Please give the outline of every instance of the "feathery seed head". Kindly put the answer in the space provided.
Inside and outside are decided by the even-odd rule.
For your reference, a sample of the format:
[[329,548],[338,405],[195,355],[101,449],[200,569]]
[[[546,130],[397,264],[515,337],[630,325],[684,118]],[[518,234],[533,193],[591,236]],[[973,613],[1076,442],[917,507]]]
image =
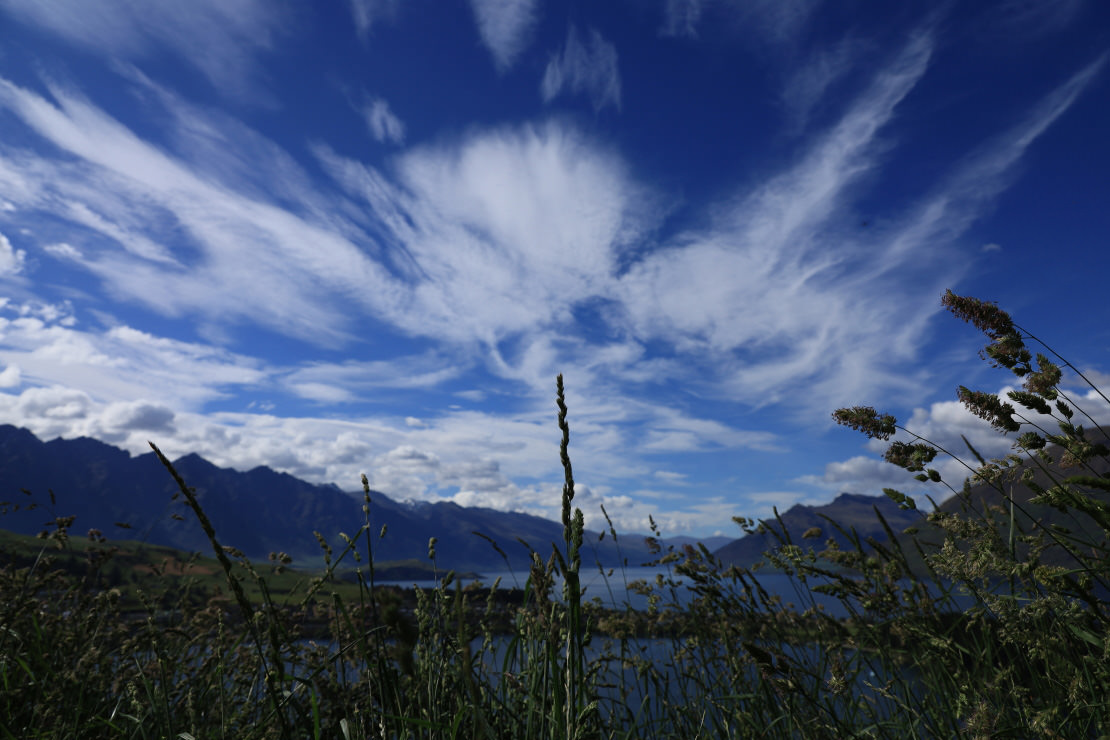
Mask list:
[[888,414],[880,416],[873,407],[865,406],[854,406],[856,407],[838,409],[833,414],[834,421],[839,424],[859,431],[871,438],[886,440],[896,432],[896,418]]

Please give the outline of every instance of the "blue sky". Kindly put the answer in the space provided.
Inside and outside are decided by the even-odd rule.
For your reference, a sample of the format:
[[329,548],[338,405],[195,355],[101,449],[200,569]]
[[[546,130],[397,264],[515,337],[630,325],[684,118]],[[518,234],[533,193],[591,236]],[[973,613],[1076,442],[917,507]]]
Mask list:
[[1110,264],[1110,6],[1095,0],[906,3],[803,0],[622,0],[546,3],[536,0],[352,0],[312,3],[259,0],[0,0],[0,422],[25,426],[43,438],[91,436],[139,453],[151,439],[173,456],[192,452],[243,470],[262,464],[353,490],[364,471],[374,487],[398,499],[444,500],[557,516],[561,481],[553,403],[555,374],[566,375],[579,503],[593,527],[602,502],[623,531],[645,531],[650,513],[668,534],[740,534],[730,519],[897,485],[921,495],[859,435],[833,425],[829,414],[840,405],[874,404],[954,449],[962,432],[996,455],[1008,447],[953,401],[957,384],[999,391],[1008,380],[978,360],[976,333],[940,310],[944,288],[996,301],[1097,379],[1110,379],[1104,283]]

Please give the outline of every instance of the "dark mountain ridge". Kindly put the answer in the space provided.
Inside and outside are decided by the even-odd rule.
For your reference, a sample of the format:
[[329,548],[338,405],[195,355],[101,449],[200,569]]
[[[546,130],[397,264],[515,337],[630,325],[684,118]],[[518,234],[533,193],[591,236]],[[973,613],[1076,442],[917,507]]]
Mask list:
[[[745,567],[749,567],[762,559],[763,553],[769,550],[776,550],[783,542],[774,534],[788,535],[791,542],[804,548],[810,545],[819,551],[825,548],[826,541],[832,537],[842,549],[854,549],[852,542],[824,517],[830,518],[847,531],[854,529],[862,541],[871,536],[882,542],[889,539],[875,512],[877,508],[896,535],[912,525],[921,525],[924,513],[916,510],[903,510],[893,501],[885,496],[875,496],[841,492],[833,502],[818,506],[796,504],[778,517],[761,520],[764,526],[764,533],[752,532],[718,549],[714,554],[725,563]],[[820,536],[804,540],[803,535],[812,528],[820,529]]]
[[[888,497],[842,493],[832,503],[819,506],[795,505],[779,517],[762,520],[765,532],[747,534],[716,551],[715,555],[727,564],[749,567],[760,561],[764,552],[778,548],[782,541],[772,532],[785,533],[794,544],[819,551],[825,549],[827,538],[834,538],[841,549],[854,549],[854,545],[821,515],[827,516],[847,530],[854,528],[867,550],[866,541],[871,536],[882,544],[890,541],[876,514],[876,509],[885,518],[915,573],[924,574],[928,571],[914,543],[915,539],[926,553],[937,550],[944,541],[944,531],[924,519],[929,511],[901,509]],[[1051,506],[1031,503],[1035,492],[1019,481],[1021,473],[1031,462],[1010,471],[1010,481],[1003,486],[1015,503],[1014,524],[1018,533],[1062,527],[1087,543],[1106,543],[1106,535],[1090,516],[1073,510],[1062,512]],[[979,521],[989,519],[1004,538],[1009,536],[1009,503],[995,486],[981,482],[970,487],[968,491],[946,497],[937,506],[937,511]],[[1054,448],[1048,451],[1054,462],[1046,466],[1047,473],[1037,468],[1032,480],[1043,488],[1051,485],[1048,472],[1058,481],[1081,472],[1110,478],[1110,461],[1100,458],[1093,460],[1084,472],[1061,465],[1062,450]],[[1043,564],[1074,567],[1079,563],[1063,547],[1051,544],[1042,557]],[[1110,493],[1088,490],[1090,497],[1110,506]],[[804,533],[814,527],[821,529],[820,537],[805,540]],[[1018,554],[1021,558],[1029,549],[1027,545],[1019,545]],[[905,534],[909,526],[916,530]]]
[[[1051,446],[1046,450],[1052,460],[1042,469],[1030,463],[1014,467],[1006,474],[1002,486],[1013,502],[1013,525],[1017,534],[1054,530],[1059,534],[1068,533],[1060,540],[1071,540],[1066,547],[1051,543],[1041,557],[1042,564],[1072,568],[1081,565],[1069,550],[1090,556],[1098,554],[1090,545],[1106,546],[1108,536],[1090,515],[1071,508],[1063,511],[1049,505],[1031,503],[1035,493],[1030,487],[1020,482],[1020,474],[1029,467],[1033,467],[1032,481],[1039,486],[1046,489],[1053,485],[1052,480],[1062,481],[1072,476],[1085,475],[1105,478],[1110,477],[1110,460],[1100,457],[1093,458],[1083,468],[1063,462],[1062,448]],[[938,511],[978,521],[990,520],[1004,541],[1008,541],[1010,529],[1010,503],[996,487],[981,481],[966,492],[951,496],[938,505]],[[943,532],[936,526],[926,523],[919,527],[916,537],[927,550],[939,547],[943,540]],[[1081,484],[1076,487],[1087,497],[1105,505],[1110,505],[1110,494]],[[1016,547],[1018,556],[1023,558],[1029,551],[1028,544],[1018,543]],[[908,544],[909,536],[902,541]]]
[[[95,528],[110,538],[138,539],[189,551],[208,553],[211,545],[178,491],[177,485],[153,452],[133,457],[125,451],[90,438],[42,442],[27,430],[4,424],[0,429],[0,502],[6,502],[0,528],[24,534],[40,533],[57,516],[76,516],[71,533],[76,536]],[[185,455],[173,463],[210,518],[222,544],[238,548],[252,558],[264,558],[271,552],[287,552],[298,560],[319,560],[322,551],[313,532],[319,532],[335,547],[341,547],[340,531],[353,536],[364,522],[362,492],[347,493],[332,485],[316,485],[262,466],[243,472],[220,468],[196,454]],[[494,540],[508,554],[511,568],[528,568],[529,554],[521,539],[546,558],[563,537],[562,524],[533,515],[438,502],[412,506],[395,502],[383,493],[372,490],[370,510],[371,539],[375,561],[427,560],[429,537],[437,537],[437,561],[445,569],[503,569],[506,563],[487,541],[473,534],[478,531]],[[622,537],[620,555],[608,537],[599,543],[597,533],[586,533],[583,562],[617,565],[622,557],[635,566],[651,558],[642,536]]]

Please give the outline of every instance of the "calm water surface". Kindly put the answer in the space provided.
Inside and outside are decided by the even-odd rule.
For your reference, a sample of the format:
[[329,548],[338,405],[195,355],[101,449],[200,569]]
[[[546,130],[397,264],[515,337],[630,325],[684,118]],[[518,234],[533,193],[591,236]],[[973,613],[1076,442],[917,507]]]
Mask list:
[[[689,587],[690,581],[674,575],[664,567],[629,567],[615,570],[611,576],[594,569],[583,569],[580,578],[584,590],[583,601],[589,601],[597,597],[605,607],[644,610],[648,605],[648,597],[628,587],[640,580],[653,585],[660,574],[665,580],[670,578],[678,584],[675,588],[655,589],[663,598],[662,604],[675,603],[682,607],[695,597]],[[800,612],[819,604],[825,612],[835,617],[849,616],[849,609],[836,597],[810,591],[793,577],[775,573],[761,573],[755,579],[769,594],[781,596],[783,605]],[[480,584],[491,585],[500,577],[499,588],[523,588],[528,578],[528,571],[489,571],[481,573]],[[438,584],[433,580],[419,581],[377,581],[377,585],[391,585],[407,588],[413,587],[432,588]],[[962,609],[975,602],[970,596],[956,596],[955,603]],[[557,579],[553,595],[557,597],[561,594],[562,579]],[[941,587],[936,587],[933,593],[940,595]],[[819,581],[811,579],[809,583],[816,585]]]

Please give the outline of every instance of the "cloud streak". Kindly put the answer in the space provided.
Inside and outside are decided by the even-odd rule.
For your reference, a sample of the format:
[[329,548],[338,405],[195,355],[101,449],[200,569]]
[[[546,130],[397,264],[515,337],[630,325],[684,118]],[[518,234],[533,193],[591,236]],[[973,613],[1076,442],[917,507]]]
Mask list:
[[[854,186],[877,165],[874,137],[892,119],[895,108],[924,74],[933,47],[929,36],[917,36],[828,133],[819,138],[798,165],[737,199],[711,229],[685,234],[636,264],[623,276],[618,289],[631,329],[639,337],[664,337],[682,351],[700,353],[709,367],[723,368],[720,379],[729,397],[751,403],[785,400],[798,387],[821,390],[820,404],[831,394],[852,396],[862,381],[854,362],[873,362],[876,372],[890,362],[878,362],[879,350],[870,339],[887,329],[889,308],[867,300],[867,289],[849,290],[844,284],[847,265],[874,259],[873,246],[826,240],[830,214],[845,201]],[[685,297],[697,289],[701,299],[691,303]],[[879,383],[899,384],[892,374]],[[839,350],[851,346],[852,354]]]
[[569,29],[566,42],[561,52],[553,57],[547,66],[541,85],[541,93],[545,102],[549,103],[565,91],[577,94],[586,94],[590,99],[596,112],[610,105],[620,110],[621,94],[621,84],[616,47],[604,39],[596,29],[590,29],[583,40],[573,26]]
[[538,18],[539,10],[537,0],[469,0],[476,21],[481,39],[490,52],[499,72],[503,73],[512,67],[517,58],[529,44]]
[[368,129],[375,140],[382,143],[400,144],[404,142],[405,134],[405,128],[403,123],[392,111],[387,101],[380,98],[371,98],[363,105],[362,114]]
[[[346,320],[341,309],[327,307],[336,293],[361,302],[366,294],[387,302],[392,293],[388,276],[336,230],[280,208],[237,193],[198,175],[190,166],[143,141],[92,105],[55,87],[52,91],[58,105],[6,81],[0,81],[0,99],[41,136],[81,160],[75,165],[63,160],[38,162],[20,175],[32,186],[31,197],[10,196],[19,206],[47,212],[59,201],[67,211],[88,214],[75,220],[97,232],[103,247],[88,257],[84,265],[121,296],[144,303],[171,317],[196,312],[224,320],[233,316],[268,326],[281,332],[325,342],[339,340]],[[173,250],[152,240],[146,234],[170,235],[182,229],[191,239]],[[144,236],[133,238],[132,220],[142,222]],[[317,278],[309,285],[299,278],[308,272]],[[87,196],[98,208],[80,203]],[[111,247],[124,246],[123,254]]]
[[[168,50],[199,70],[216,89],[240,98],[257,98],[255,82],[260,72],[253,55],[271,49],[283,32],[284,19],[273,3],[262,0],[196,0],[187,4],[168,2],[137,2],[133,0],[85,0],[75,3],[58,0],[2,0],[0,6],[20,21],[51,32],[88,49],[109,57],[132,59],[150,58]],[[197,44],[197,39],[205,39],[202,45]]]

